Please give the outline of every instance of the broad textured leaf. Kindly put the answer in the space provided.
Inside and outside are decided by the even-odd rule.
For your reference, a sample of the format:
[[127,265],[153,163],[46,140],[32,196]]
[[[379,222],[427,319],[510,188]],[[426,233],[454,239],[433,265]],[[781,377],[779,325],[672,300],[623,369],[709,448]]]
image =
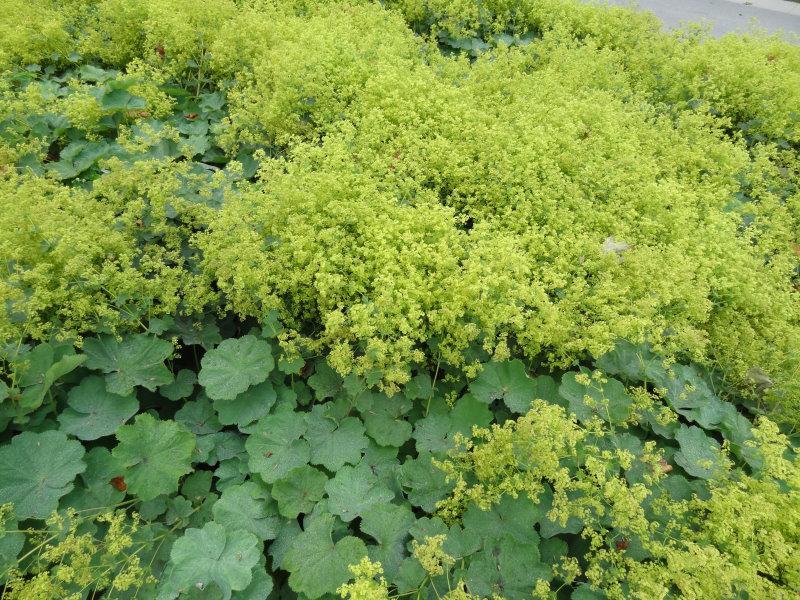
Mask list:
[[[46,343],[38,345],[24,356],[25,365],[16,385],[24,389],[19,404],[24,412],[28,412],[40,406],[47,393],[56,381],[82,364],[86,359],[86,355],[75,355],[73,347],[69,344],[60,344],[54,345]],[[0,397],[4,391],[0,388]],[[1,388],[6,384],[0,384]]]
[[196,400],[187,402],[175,413],[175,420],[186,426],[190,431],[199,436],[203,436],[215,433],[220,431],[222,427],[212,406],[210,401],[201,392]]
[[193,588],[202,588],[214,582],[222,592],[223,598],[229,599],[233,590],[245,590],[251,582],[253,569],[259,561],[262,551],[261,544],[254,534],[241,530],[228,530],[221,524],[212,521],[207,523],[200,529],[193,528],[187,529],[183,536],[174,542],[170,555],[170,563],[164,584],[169,589],[183,591]]
[[97,376],[90,376],[83,379],[80,384],[70,390],[67,401],[68,407],[59,415],[58,420],[61,425],[61,430],[83,440],[92,440],[112,434],[138,411],[139,405],[134,395],[121,396],[107,392],[104,378]]
[[267,571],[264,565],[260,564],[253,568],[251,582],[245,590],[239,591],[234,591],[231,596],[232,600],[267,600],[273,590],[274,584],[273,579]]
[[0,587],[2,587],[6,575],[9,569],[16,566],[17,558],[25,543],[25,534],[18,530],[19,526],[16,520],[12,518],[7,518],[0,526]]
[[120,395],[126,396],[132,393],[135,386],[141,386],[151,391],[155,391],[157,387],[171,383],[173,379],[172,374],[163,362],[173,353],[173,346],[168,342],[146,334],[138,334],[125,337],[120,341],[111,336],[104,336],[88,339],[84,343],[84,352],[87,356],[86,367],[108,374],[106,384],[108,391]]
[[534,385],[533,390],[534,398],[544,400],[550,403],[561,405],[566,408],[567,404],[558,392],[559,384],[550,375],[540,375],[532,379]]
[[[569,403],[569,411],[577,416],[580,421],[587,422],[596,417],[613,424],[620,424],[630,417],[633,406],[633,400],[627,393],[624,386],[619,380],[609,378],[605,384],[594,380],[587,386],[576,380],[577,372],[564,373],[559,392]],[[591,375],[588,370],[583,369],[581,372],[586,375]]]
[[181,369],[177,374],[173,382],[159,387],[159,393],[166,398],[172,401],[176,401],[188,397],[192,394],[196,380],[196,376],[193,371],[186,369]]
[[663,366],[663,359],[655,355],[647,344],[635,345],[622,339],[616,345],[614,349],[599,358],[596,363],[598,368],[608,375],[619,375],[631,382],[636,383],[646,381],[660,387],[664,385],[668,378],[666,370]]
[[147,106],[146,102],[143,98],[133,95],[125,89],[114,89],[103,94],[101,101],[101,107],[105,110],[134,110],[143,109]]
[[732,452],[753,468],[758,470],[763,464],[763,459],[759,450],[748,443],[754,438],[752,431],[752,423],[731,404],[726,402],[723,408],[723,415],[718,426],[724,437],[730,443]]
[[543,564],[540,560],[539,550],[537,544],[521,544],[508,538],[474,555],[471,559],[466,578],[466,583],[471,593],[481,597],[491,597],[498,594],[510,600],[530,599],[537,579],[543,579],[547,581],[552,578],[551,566]]
[[431,404],[431,409],[428,416],[418,420],[415,424],[413,437],[416,441],[416,447],[418,451],[440,454],[445,453],[453,447],[456,433],[461,433],[469,438],[473,426],[486,427],[492,420],[492,413],[485,404],[476,400],[472,394],[466,394],[459,399],[451,409],[443,400]]
[[236,396],[233,400],[215,400],[213,405],[218,415],[220,423],[228,425],[246,426],[267,415],[276,401],[277,396],[271,381],[265,381]]
[[47,431],[42,433],[24,432],[12,438],[11,442],[0,449],[0,504],[10,503],[14,504],[16,516],[21,519],[31,518],[45,518],[56,509],[60,498],[72,490],[75,477],[86,469],[86,464],[83,459],[85,452],[80,442],[68,439],[64,433],[59,431]]
[[205,354],[201,362],[201,368],[198,379],[209,397],[214,400],[232,400],[251,386],[264,382],[274,367],[274,361],[269,343],[252,335],[246,335],[237,339],[226,339],[218,346]]
[[309,513],[317,502],[323,498],[328,480],[327,476],[319,470],[309,465],[303,465],[292,470],[274,483],[271,492],[273,497],[277,503],[280,514],[287,518],[295,518],[301,513]]
[[525,495],[520,495],[516,498],[506,495],[501,501],[488,510],[483,510],[474,504],[470,505],[463,517],[464,528],[480,536],[485,540],[498,540],[509,538],[521,544],[538,544],[539,536],[534,527],[546,513],[540,504],[536,504]]
[[250,469],[258,474],[268,483],[273,483],[294,468],[308,463],[310,458],[310,450],[308,442],[300,437],[306,433],[306,423],[302,414],[284,411],[263,418],[247,430],[250,434],[245,445],[249,458]]
[[254,482],[246,482],[240,485],[234,485],[225,489],[219,499],[213,506],[213,519],[224,526],[229,530],[243,530],[252,533],[260,540],[274,539],[277,535],[283,520],[277,514],[274,503],[268,501],[269,495],[263,488]]
[[388,397],[383,394],[370,394],[359,408],[368,435],[377,443],[382,446],[390,446],[399,447],[411,437],[412,425],[403,416],[410,410],[412,405],[410,401],[400,396]]
[[125,477],[128,487],[128,492],[144,500],[151,500],[162,494],[168,494],[177,491],[179,478],[191,471],[191,460],[195,445],[195,436],[180,424],[169,420],[159,421],[148,413],[137,415],[134,424],[122,426],[116,434],[119,443],[113,450],[112,454],[125,469]]
[[322,400],[333,397],[341,390],[343,383],[342,377],[324,361],[319,361],[316,365],[314,374],[308,380],[308,384],[314,391],[317,400]]
[[69,507],[79,510],[95,509],[104,506],[114,506],[124,499],[125,493],[117,488],[127,489],[123,475],[123,471],[108,449],[98,446],[87,452],[84,458],[87,468],[80,476],[80,481],[71,492],[62,498],[59,504],[60,510]]
[[488,404],[495,400],[503,400],[510,410],[520,413],[526,413],[530,409],[531,403],[535,398],[535,386],[532,380],[528,377],[523,363],[517,360],[498,362],[491,362],[484,364],[481,373],[470,385],[470,390],[477,400]]
[[399,570],[400,565],[406,554],[405,543],[409,536],[409,528],[415,523],[416,519],[411,509],[405,505],[400,506],[388,503],[374,504],[361,512],[360,530],[375,539],[379,545],[368,547],[371,560],[380,562],[389,581],[393,580]]
[[364,433],[365,429],[360,420],[355,417],[347,417],[337,422],[327,414],[325,408],[321,405],[315,405],[311,412],[306,414],[307,430],[305,436],[310,445],[311,454],[310,463],[321,465],[330,470],[335,472],[347,463],[354,464],[359,463],[363,450],[368,446],[368,440]]
[[398,476],[403,488],[407,493],[408,499],[414,506],[418,506],[428,512],[433,512],[436,508],[436,503],[446,497],[453,488],[453,484],[446,482],[445,474],[431,463],[433,456],[428,453],[420,453],[417,458],[406,460],[399,469]]
[[394,493],[364,464],[357,467],[345,466],[338,470],[333,479],[327,482],[325,488],[329,497],[329,506],[332,513],[341,517],[343,521],[348,522],[361,515],[368,508],[374,505],[388,502],[394,497]]
[[680,446],[680,450],[674,454],[674,461],[683,468],[688,474],[701,479],[709,479],[713,477],[721,465],[720,445],[715,440],[704,433],[702,429],[695,426],[687,427],[682,425],[675,438]]
[[357,564],[368,553],[363,541],[350,535],[333,542],[332,533],[336,520],[333,515],[323,513],[311,520],[306,530],[296,536],[283,559],[283,567],[290,573],[289,584],[293,591],[306,595],[310,600],[314,600],[326,594],[333,594],[343,584],[352,578],[347,565]]
[[725,404],[715,394],[699,370],[691,365],[673,365],[674,377],[668,379],[666,386],[667,392],[666,397],[672,407],[689,421],[695,422],[703,428],[710,428],[719,423],[725,414]]

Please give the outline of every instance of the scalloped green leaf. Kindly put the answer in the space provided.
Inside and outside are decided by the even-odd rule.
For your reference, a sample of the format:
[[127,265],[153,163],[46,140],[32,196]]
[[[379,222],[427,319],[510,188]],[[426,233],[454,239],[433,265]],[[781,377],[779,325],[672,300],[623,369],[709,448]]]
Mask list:
[[346,536],[334,542],[332,534],[337,519],[332,515],[323,513],[311,519],[305,530],[297,535],[283,558],[282,565],[290,574],[289,585],[296,592],[304,594],[311,600],[319,598],[326,594],[334,594],[339,587],[351,578],[348,566],[357,563],[369,553],[363,541],[352,536]]
[[363,451],[368,445],[368,439],[365,434],[365,427],[357,417],[346,417],[338,421],[329,415],[324,406],[320,405],[315,405],[310,413],[306,414],[307,429],[305,437],[310,445],[310,463],[320,465],[334,472],[340,469],[346,464],[355,464],[359,462]]
[[436,508],[436,503],[446,497],[453,488],[454,484],[446,482],[445,474],[432,463],[432,455],[428,453],[420,453],[418,457],[406,460],[398,470],[398,478],[411,503],[428,512],[433,512]]
[[0,448],[0,504],[10,503],[14,505],[17,518],[45,518],[57,508],[59,499],[72,490],[75,477],[86,469],[86,464],[83,459],[85,452],[80,442],[68,439],[64,433],[59,431],[46,431],[41,433],[23,432],[13,438],[10,443]]
[[151,500],[162,494],[168,494],[178,491],[178,479],[191,471],[191,460],[195,445],[195,436],[182,425],[174,421],[166,420],[158,420],[148,413],[137,415],[133,424],[120,427],[116,435],[119,444],[113,449],[112,454],[125,470],[125,478],[129,493],[137,496],[142,500]]
[[61,430],[82,440],[93,440],[112,434],[138,411],[139,404],[134,395],[120,396],[107,391],[104,379],[98,376],[90,376],[83,379],[78,386],[72,388],[69,393],[67,401],[68,407],[57,417],[61,426]]
[[411,509],[406,505],[399,506],[394,504],[382,503],[372,505],[361,512],[360,530],[373,538],[378,542],[378,546],[368,546],[369,553],[371,560],[380,562],[388,579],[393,580],[399,570],[401,562],[406,555],[405,544],[409,536],[409,528],[415,523],[416,519]]
[[466,394],[459,399],[451,409],[441,398],[432,403],[428,416],[416,421],[413,436],[416,442],[417,451],[439,454],[445,453],[454,446],[454,438],[457,433],[469,436],[473,426],[483,427],[491,423],[493,416],[487,405],[479,401],[471,394]]
[[86,367],[106,373],[106,385],[109,392],[124,396],[131,394],[136,386],[141,386],[151,391],[155,391],[157,387],[171,383],[174,377],[163,362],[173,353],[173,344],[153,336],[144,334],[125,336],[120,342],[112,336],[102,336],[85,340],[84,345],[84,352],[87,358],[85,363]]
[[172,401],[176,401],[191,396],[195,384],[197,380],[194,372],[188,369],[181,369],[175,377],[174,381],[168,384],[160,386],[158,390],[161,395]]
[[250,424],[267,415],[277,399],[277,395],[273,385],[270,381],[265,381],[238,395],[233,400],[214,400],[213,405],[218,415],[220,423],[224,425],[236,425],[242,427]]
[[310,513],[315,504],[323,498],[328,478],[323,472],[309,465],[304,465],[293,469],[274,483],[271,492],[273,497],[277,503],[280,514],[287,518],[295,518],[301,513]]
[[510,410],[519,413],[526,413],[530,408],[532,402],[535,398],[535,386],[532,380],[528,377],[524,364],[519,360],[495,362],[485,363],[480,374],[470,385],[470,390],[476,399],[486,404],[502,399]]
[[701,479],[711,479],[722,465],[720,444],[701,429],[695,426],[682,426],[674,436],[680,446],[680,450],[674,454],[674,461],[683,468],[688,474]]
[[269,500],[269,495],[263,487],[251,481],[227,487],[212,508],[213,520],[223,525],[229,530],[243,530],[252,533],[260,540],[271,540],[277,536],[283,519],[279,517],[274,503]]
[[[624,385],[618,380],[609,377],[605,383],[595,380],[591,380],[588,386],[576,380],[577,372],[568,372],[563,375],[559,392],[569,403],[569,411],[575,414],[581,422],[587,422],[596,417],[613,424],[620,424],[629,418],[633,409],[633,399],[627,394]],[[585,369],[581,369],[581,374],[591,377],[591,372]]]
[[253,568],[258,564],[262,551],[261,544],[254,534],[241,530],[228,530],[221,524],[212,521],[207,523],[201,528],[190,528],[185,531],[184,535],[175,541],[170,554],[170,563],[163,582],[164,587],[174,592],[183,593],[193,588],[203,589],[210,584],[215,584],[222,593],[224,599],[230,599],[233,591],[245,590],[251,583],[253,576]]
[[204,387],[207,395],[213,400],[232,400],[252,386],[264,382],[274,367],[271,344],[250,334],[237,339],[233,338],[227,339],[205,354],[201,362],[201,368],[198,378],[199,383]]
[[322,400],[333,397],[342,389],[343,383],[343,378],[331,367],[324,361],[317,361],[314,374],[309,377],[308,384],[314,391],[317,400]]
[[362,464],[356,467],[344,466],[336,472],[334,478],[328,481],[324,489],[328,492],[330,512],[342,518],[343,521],[348,522],[361,515],[368,507],[387,502],[394,498],[394,494],[367,465]]
[[249,459],[249,466],[252,471],[257,473],[268,483],[273,483],[294,468],[309,463],[310,451],[309,443],[300,437],[306,433],[306,422],[302,414],[284,411],[263,418],[246,430],[250,434],[245,444]]

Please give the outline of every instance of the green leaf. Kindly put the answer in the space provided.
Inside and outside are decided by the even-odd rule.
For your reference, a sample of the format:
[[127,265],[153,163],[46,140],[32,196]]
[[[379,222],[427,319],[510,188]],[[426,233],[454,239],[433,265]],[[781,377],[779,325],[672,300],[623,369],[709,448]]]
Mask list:
[[417,458],[406,460],[399,469],[398,477],[403,488],[407,493],[408,499],[414,506],[418,506],[427,512],[434,512],[436,508],[436,503],[446,497],[453,488],[453,484],[446,482],[445,474],[432,464],[432,455],[428,453],[420,453]]
[[753,468],[758,470],[763,464],[763,459],[759,450],[747,443],[754,438],[752,431],[752,423],[731,404],[726,402],[723,408],[723,415],[718,426],[725,439],[730,443],[732,452]]
[[188,369],[181,369],[177,374],[173,382],[159,387],[159,393],[166,398],[172,401],[176,401],[188,397],[192,394],[196,380],[196,376],[194,372]]
[[361,531],[375,539],[379,545],[368,547],[370,559],[381,563],[388,581],[393,581],[398,572],[402,561],[406,554],[405,544],[409,536],[409,528],[416,522],[416,518],[410,508],[406,505],[398,506],[393,504],[381,503],[369,507],[362,511],[360,526]]
[[74,370],[86,360],[85,355],[76,355],[71,345],[67,344],[53,345],[45,343],[37,345],[25,357],[26,365],[19,376],[18,385],[24,389],[19,404],[28,412],[39,407],[53,384],[60,378]]
[[107,70],[88,64],[84,64],[79,67],[78,72],[81,79],[87,81],[101,83],[113,78],[116,76],[117,72],[112,70]]
[[287,518],[295,518],[301,513],[310,513],[316,503],[323,498],[328,479],[326,475],[319,470],[309,465],[304,465],[293,469],[275,482],[272,488],[272,497],[276,500],[280,514]]
[[69,440],[62,431],[47,431],[42,433],[24,432],[12,438],[11,443],[0,448],[0,504],[14,503],[16,516],[21,519],[32,518],[45,518],[57,508],[58,500],[72,489],[75,477],[86,469],[83,446],[75,440]]
[[102,109],[107,111],[128,110],[138,110],[146,108],[147,104],[143,98],[133,95],[125,89],[114,89],[103,94],[100,104]]
[[273,567],[285,570],[284,559],[286,554],[296,538],[302,533],[300,526],[297,519],[285,520],[277,536],[273,542],[269,544],[268,553],[272,558]]
[[560,405],[566,408],[566,403],[558,392],[558,384],[550,375],[540,375],[533,379],[534,386],[533,389],[534,398],[544,400],[550,403]]
[[694,422],[706,429],[713,427],[721,421],[725,414],[725,404],[715,394],[704,377],[697,368],[691,365],[673,365],[674,377],[670,378],[666,385],[667,390],[666,397],[672,407],[677,412],[688,420]]
[[364,464],[357,467],[345,466],[338,470],[333,479],[327,482],[325,488],[329,497],[329,506],[332,513],[341,517],[343,521],[348,522],[359,516],[370,506],[390,501],[394,497],[394,493],[384,485],[380,479]]
[[368,439],[364,434],[365,428],[359,419],[355,417],[347,417],[338,422],[327,414],[325,406],[315,405],[310,413],[306,414],[307,429],[305,436],[310,445],[310,463],[321,465],[331,471],[338,471],[345,463],[354,464],[359,463],[363,450],[368,446]]
[[477,400],[486,404],[502,399],[510,410],[519,413],[527,413],[535,396],[535,386],[533,382],[527,375],[524,364],[519,360],[493,362],[485,363],[480,374],[470,385],[470,390]]
[[666,370],[663,366],[663,360],[652,352],[648,344],[635,345],[621,339],[616,345],[614,349],[599,358],[596,363],[597,367],[602,371],[610,375],[620,375],[625,379],[635,383],[647,381],[661,388],[668,379]]
[[[581,384],[576,378],[578,373],[570,372],[563,375],[559,392],[569,403],[569,410],[577,416],[580,421],[585,423],[596,417],[613,424],[622,423],[630,417],[633,406],[633,400],[627,393],[624,386],[620,381],[611,378],[605,383],[592,379],[588,385]],[[589,370],[582,369],[581,374],[591,377]]]
[[254,534],[241,530],[228,530],[221,524],[212,521],[207,523],[200,529],[193,528],[187,529],[182,537],[175,541],[170,554],[170,565],[164,583],[167,589],[184,592],[192,588],[203,588],[212,582],[221,590],[224,599],[230,599],[233,590],[245,590],[251,582],[253,568],[258,562],[262,552],[261,544]]
[[439,454],[445,453],[454,446],[454,438],[457,432],[470,437],[473,425],[482,427],[488,425],[492,420],[492,413],[485,404],[476,400],[472,394],[466,394],[457,401],[452,409],[441,399],[431,405],[431,409],[428,416],[418,420],[415,424],[413,437],[416,441],[416,447],[418,451]]
[[316,365],[315,372],[308,380],[309,386],[315,391],[317,400],[321,400],[335,396],[341,390],[343,383],[342,377],[324,361],[319,361]]
[[113,506],[120,502],[124,499],[125,493],[116,489],[111,482],[113,478],[124,475],[124,471],[106,448],[97,446],[85,454],[84,461],[87,466],[85,471],[80,475],[81,485],[77,486],[66,496],[62,499],[59,508],[71,507],[80,510],[93,509],[104,506]]
[[213,405],[218,415],[220,423],[224,425],[236,425],[242,427],[250,424],[267,415],[275,403],[277,396],[275,389],[270,381],[265,381],[236,396],[233,400],[215,400]]
[[146,413],[137,416],[133,424],[120,427],[116,435],[119,444],[112,451],[113,456],[125,469],[125,479],[128,486],[128,492],[137,496],[142,500],[151,500],[162,494],[169,494],[177,491],[179,478],[191,471],[191,459],[195,444],[195,436],[180,424],[169,420],[160,421]]
[[17,558],[25,543],[25,534],[18,530],[19,526],[17,520],[12,518],[6,518],[5,521],[0,522],[0,587],[2,587],[9,569],[17,566]]
[[212,510],[214,520],[224,526],[228,530],[242,530],[252,533],[260,540],[270,540],[276,538],[283,520],[278,516],[273,503],[268,501],[269,493],[255,482],[246,482],[240,485],[234,485],[225,489],[220,498],[214,505]]
[[259,564],[253,569],[251,582],[245,590],[233,592],[232,596],[232,600],[267,600],[273,590],[273,581],[266,569],[264,565]]
[[381,446],[390,446],[399,447],[411,437],[412,425],[402,416],[411,409],[411,402],[404,398],[396,396],[390,398],[383,394],[370,394],[359,408],[367,434]]
[[216,348],[208,351],[203,357],[198,380],[211,400],[232,400],[252,386],[264,382],[274,367],[274,361],[269,343],[252,335],[246,335],[237,339],[226,339]]
[[478,535],[485,540],[492,540],[496,541],[506,538],[511,539],[521,544],[539,544],[539,536],[534,527],[545,514],[541,504],[536,504],[525,495],[521,495],[516,498],[506,495],[501,501],[488,510],[483,510],[474,504],[470,505],[463,517],[464,528]]
[[694,426],[688,427],[682,426],[675,437],[680,446],[680,450],[674,454],[674,461],[685,470],[688,474],[701,479],[709,479],[713,477],[721,466],[721,458],[720,445],[712,438],[707,435],[698,427]]
[[250,469],[258,474],[268,483],[273,483],[294,468],[309,463],[310,452],[309,443],[300,437],[306,432],[306,423],[302,414],[285,411],[261,419],[248,430],[251,435],[247,438],[245,445],[249,458]]
[[495,595],[501,595],[509,600],[526,600],[530,598],[537,579],[543,579],[548,581],[552,578],[551,567],[542,563],[540,559],[538,544],[522,544],[510,539],[506,539],[481,551],[472,557],[466,576],[466,583],[471,593],[481,597],[491,597]]
[[59,415],[58,420],[61,425],[61,430],[82,440],[92,440],[112,434],[138,411],[139,405],[134,395],[121,396],[107,392],[104,379],[98,376],[90,376],[83,379],[80,384],[70,390],[67,401],[68,407]]
[[201,393],[196,400],[187,402],[175,413],[175,420],[183,424],[188,429],[196,435],[203,436],[215,433],[220,431],[222,427],[208,398]]
[[141,386],[151,391],[155,391],[157,387],[171,383],[173,378],[172,374],[163,362],[173,353],[173,346],[168,342],[146,334],[138,334],[125,337],[120,342],[111,336],[104,336],[88,339],[84,342],[84,352],[87,356],[86,367],[107,373],[106,386],[108,391],[123,396],[131,395],[135,386]]
[[311,520],[306,529],[296,537],[284,557],[283,566],[290,573],[289,584],[293,591],[307,595],[310,600],[314,600],[326,594],[333,594],[343,584],[352,578],[347,565],[357,564],[368,553],[363,541],[350,535],[333,542],[332,533],[336,520],[333,515],[323,513]]

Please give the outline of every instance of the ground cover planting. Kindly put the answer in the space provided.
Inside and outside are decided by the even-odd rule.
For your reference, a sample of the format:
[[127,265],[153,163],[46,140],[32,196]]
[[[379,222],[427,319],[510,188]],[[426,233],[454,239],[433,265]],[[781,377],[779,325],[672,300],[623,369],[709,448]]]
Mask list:
[[567,0],[216,1],[159,0],[0,1],[0,541],[0,599],[389,599],[794,598],[800,593],[800,172],[800,47],[758,34],[711,39],[699,28],[665,35],[651,16]]

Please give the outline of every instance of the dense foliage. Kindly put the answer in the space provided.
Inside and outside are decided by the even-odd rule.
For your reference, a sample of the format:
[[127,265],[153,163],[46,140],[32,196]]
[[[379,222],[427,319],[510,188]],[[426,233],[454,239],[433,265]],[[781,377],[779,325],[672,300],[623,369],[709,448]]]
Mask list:
[[3,598],[239,598],[532,598],[790,598],[800,593],[800,459],[795,448],[800,409],[800,48],[761,34],[710,39],[699,29],[664,35],[650,16],[566,0],[206,1],[186,0],[0,1],[0,391],[0,582]]

